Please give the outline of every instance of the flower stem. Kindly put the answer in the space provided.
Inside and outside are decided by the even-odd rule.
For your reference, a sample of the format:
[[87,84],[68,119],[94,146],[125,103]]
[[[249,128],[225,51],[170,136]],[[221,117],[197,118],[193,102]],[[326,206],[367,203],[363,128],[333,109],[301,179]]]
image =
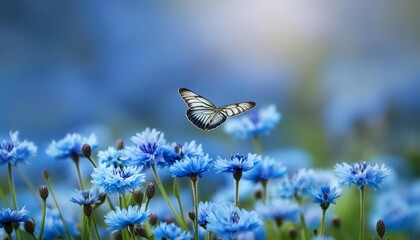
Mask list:
[[237,208],[239,205],[239,181],[241,180],[235,180],[235,196],[234,203]]
[[268,181],[266,180],[262,180],[260,181],[263,189],[263,195],[262,197],[263,203],[266,203],[267,199],[268,201],[267,185]]
[[110,198],[108,197],[110,196],[106,196],[106,198],[109,204],[111,210],[114,211],[115,211],[115,208]]
[[151,166],[157,185],[162,195],[169,207],[176,220],[180,225],[182,229],[187,230],[187,227],[185,223],[183,222],[182,221],[176,212],[171,203],[161,182],[158,174],[154,165]]
[[38,235],[38,239],[40,239],[41,240],[42,238],[43,233],[45,224],[46,210],[46,201],[44,200],[43,199],[42,215],[42,219],[41,224],[40,231]]
[[88,159],[94,168],[97,168],[97,166],[92,157],[89,157]]
[[86,240],[88,239],[89,231],[89,227],[88,223],[89,219],[86,215],[83,215],[83,219],[82,230],[81,240]]
[[76,165],[77,173],[79,182],[79,186],[80,190],[83,190],[84,189],[83,184],[83,182],[81,174],[79,161],[78,159],[74,161]]
[[260,138],[258,136],[254,136],[253,138],[252,136],[252,141],[255,153],[260,154],[262,153],[262,150]]
[[[121,210],[124,209],[124,204],[123,195],[119,195],[118,200],[119,207]],[[127,229],[122,229],[121,231],[122,235],[122,239],[124,240],[128,240],[129,238]]]
[[213,232],[209,231],[207,233],[208,238],[206,239],[211,240],[212,240],[212,233]]
[[184,225],[186,225],[184,214],[183,208],[179,192],[178,178],[174,178],[173,187],[173,192],[177,200],[178,206],[180,213],[180,217]]
[[320,229],[320,236],[323,236],[325,225],[325,221],[326,209],[322,209],[322,215]]
[[90,218],[92,221],[94,228],[97,239],[99,240],[101,239],[100,236],[96,221],[96,220],[92,215]]
[[[300,219],[302,227],[302,239],[307,240],[309,239],[309,233],[307,227],[305,218],[303,212],[301,212],[300,215]],[[296,201],[301,208],[302,206],[302,199],[299,197],[297,197],[295,196]]]
[[360,189],[360,230],[359,239],[362,240],[363,240],[364,236],[364,201],[365,189],[363,185]]
[[68,239],[72,239],[71,236],[71,235],[66,222],[63,217],[62,212],[60,208],[56,198],[50,181],[49,182],[49,178],[45,178],[46,181],[50,192],[52,196],[57,209],[59,213],[60,218],[62,222],[67,235]]
[[194,239],[197,240],[198,240],[198,201],[198,180],[197,176],[191,178],[192,186],[193,200],[195,213],[194,224]]
[[[12,166],[11,163],[8,163],[8,167],[9,185],[12,198],[13,206],[14,209],[17,210],[17,203],[15,190],[13,180]],[[21,239],[20,229],[18,228],[17,227],[16,232],[17,239]]]

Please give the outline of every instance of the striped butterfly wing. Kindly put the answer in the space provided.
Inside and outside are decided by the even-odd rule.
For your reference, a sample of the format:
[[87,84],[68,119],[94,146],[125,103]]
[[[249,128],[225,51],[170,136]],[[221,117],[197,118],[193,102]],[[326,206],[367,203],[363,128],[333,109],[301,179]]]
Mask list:
[[246,102],[227,105],[222,107],[218,108],[211,102],[205,98],[185,88],[180,88],[179,93],[186,104],[189,108],[186,113],[188,120],[197,127],[203,130],[211,130],[219,126],[226,121],[228,117],[231,117],[252,109],[256,104],[253,102]]
[[192,124],[199,128],[203,130],[210,130],[215,128],[221,124],[227,119],[227,114],[217,109],[215,105],[205,98],[185,88],[180,88],[179,92],[182,98],[189,108],[186,113],[187,117]]
[[239,103],[231,104],[227,105],[220,108],[222,112],[224,112],[228,117],[232,117],[239,114],[243,113],[250,110],[256,106],[256,103],[254,102],[241,102],[243,103]]

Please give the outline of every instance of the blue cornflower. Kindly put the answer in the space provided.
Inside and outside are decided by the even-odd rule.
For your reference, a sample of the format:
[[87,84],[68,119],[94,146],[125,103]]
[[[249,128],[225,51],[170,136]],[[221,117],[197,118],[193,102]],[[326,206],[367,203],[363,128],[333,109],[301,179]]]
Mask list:
[[118,150],[112,147],[108,147],[108,149],[104,151],[99,151],[98,153],[98,157],[99,163],[107,167],[111,166],[115,167],[122,166],[127,166],[128,161],[129,163],[129,158],[127,157],[124,149]]
[[285,198],[294,198],[301,199],[305,197],[309,196],[309,192],[311,187],[314,185],[315,181],[315,175],[313,170],[301,169],[289,179],[284,179],[280,184],[279,189],[278,187],[280,197]]
[[240,118],[232,119],[225,123],[224,128],[225,132],[237,138],[246,138],[267,135],[271,132],[278,123],[280,119],[281,115],[276,109],[275,105],[269,105],[268,107],[260,109],[258,112],[252,112]]
[[197,144],[194,140],[190,142],[185,142],[184,144],[180,144],[174,143],[168,144],[163,147],[163,157],[165,160],[168,166],[170,166],[175,162],[185,157],[202,157],[206,154],[203,151],[202,146],[201,144]]
[[233,155],[228,159],[223,159],[219,157],[216,161],[215,164],[215,168],[218,172],[237,173],[238,171],[242,172],[246,172],[254,167],[261,159],[261,157],[255,154],[248,153],[248,154],[249,155],[245,156],[239,154]]
[[220,238],[225,239],[234,239],[238,234],[251,231],[252,231],[263,224],[257,213],[254,211],[249,212],[243,209],[240,209],[231,203],[221,203],[215,205],[215,208],[207,212],[207,216],[205,220],[207,222],[206,227],[207,230],[216,233]]
[[330,203],[335,204],[335,199],[341,196],[341,192],[335,188],[335,187],[331,189],[330,186],[321,186],[319,187],[311,188],[310,193],[314,199],[313,202],[314,203],[320,204],[323,209],[327,209],[329,207]]
[[191,234],[182,230],[181,228],[177,227],[174,223],[168,224],[164,222],[161,222],[153,231],[154,236],[156,240],[190,240],[191,238]]
[[127,148],[127,152],[130,158],[130,165],[137,166],[143,166],[148,169],[152,164],[160,166],[166,166],[167,164],[163,156],[165,143],[164,134],[154,129],[151,130],[147,127],[142,133],[138,133],[130,139],[136,146],[131,146]]
[[0,144],[0,165],[7,164],[16,164],[21,162],[26,163],[27,158],[34,156],[37,151],[37,147],[31,142],[25,140],[21,143],[18,139],[18,131],[14,132],[10,132],[10,140],[3,140]]
[[9,208],[6,208],[0,209],[0,227],[6,227],[4,226],[10,227],[11,225],[12,224],[18,222],[23,222],[29,219],[30,218],[29,213],[30,212],[24,208],[26,207],[24,207],[20,210],[13,210]]
[[68,134],[62,139],[57,142],[53,141],[47,148],[46,153],[52,157],[57,160],[62,160],[70,158],[71,159],[76,160],[80,157],[83,157],[82,148],[83,144],[89,144],[92,150],[95,150],[98,146],[96,137],[93,133],[87,138],[83,137],[79,134],[74,133],[72,134]]
[[199,203],[198,218],[198,224],[205,229],[206,229],[208,213],[214,211],[216,208],[216,204],[212,202],[201,202]]
[[71,198],[70,201],[77,204],[82,205],[92,205],[100,202],[99,197],[99,192],[95,189],[91,189],[93,190],[76,190],[71,194]]
[[256,205],[255,209],[263,219],[275,219],[278,223],[284,221],[290,221],[294,222],[298,221],[301,210],[299,206],[295,203],[289,200],[283,199],[274,199],[265,203],[259,202]]
[[359,162],[351,164],[344,163],[340,164],[336,164],[334,171],[339,178],[339,182],[340,186],[355,184],[359,189],[366,185],[372,187],[376,189],[380,187],[385,177],[389,175],[390,171],[384,164],[380,165],[373,163]]
[[141,172],[142,168],[140,167],[129,166],[129,167],[114,168],[113,166],[107,167],[100,166],[100,167],[94,169],[92,175],[91,173],[93,187],[101,190],[105,194],[111,194],[113,193],[122,194],[129,191],[131,192],[145,182],[145,174]]
[[270,179],[275,179],[284,177],[286,174],[286,169],[280,162],[268,157],[266,157],[260,161],[249,171],[244,174],[244,179],[252,181],[256,183],[263,181],[267,181]]
[[207,156],[209,155],[205,155],[202,157],[185,157],[182,159],[176,162],[170,167],[170,171],[173,177],[189,177],[198,176],[201,178],[203,173],[207,171],[212,167],[213,163],[213,161]]
[[128,209],[121,209],[117,206],[116,209],[117,210],[108,212],[105,216],[105,224],[109,226],[109,228],[113,231],[121,230],[133,225],[138,224],[140,224],[146,220],[147,220],[149,214],[148,211],[141,211],[137,205],[135,206],[129,206]]

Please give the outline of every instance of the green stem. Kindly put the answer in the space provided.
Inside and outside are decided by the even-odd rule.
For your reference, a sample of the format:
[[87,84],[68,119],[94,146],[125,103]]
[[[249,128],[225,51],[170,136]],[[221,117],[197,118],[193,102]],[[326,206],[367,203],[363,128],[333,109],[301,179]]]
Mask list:
[[252,136],[252,141],[255,153],[260,154],[262,153],[262,150],[260,138],[258,136],[254,136],[253,138]]
[[169,207],[176,220],[180,225],[182,229],[187,230],[187,226],[186,225],[181,219],[176,212],[171,203],[161,182],[154,165],[151,166],[157,185],[162,195]]
[[146,198],[145,211],[149,210],[148,209],[149,204],[150,202],[150,198]]
[[271,220],[269,219],[265,221],[264,224],[267,236],[267,239],[271,240],[275,239],[273,229],[273,225]]
[[8,165],[9,185],[12,198],[13,206],[14,209],[17,210],[17,203],[15,191],[14,187],[12,171],[12,166],[10,162]]
[[66,221],[65,221],[58,203],[53,190],[51,182],[50,183],[49,178],[45,178],[46,181],[50,192],[52,196],[57,209],[59,213],[60,218],[63,224],[63,226],[65,229],[68,239],[72,239],[71,236],[70,232],[67,225]]
[[267,199],[268,201],[267,185],[268,181],[266,180],[260,180],[261,182],[263,192],[263,196],[262,197],[263,203],[266,203]]
[[363,185],[360,189],[360,230],[359,239],[362,240],[364,239],[364,201],[365,189]]
[[110,198],[108,197],[110,196],[106,196],[106,198],[109,204],[110,209],[113,211],[115,211],[115,208]]
[[234,203],[237,208],[239,205],[239,181],[241,180],[235,180],[235,196]]
[[320,228],[320,236],[323,236],[325,225],[325,221],[326,209],[322,209],[322,216]]
[[197,240],[198,240],[198,201],[198,180],[197,176],[191,178],[192,186],[193,200],[195,213],[194,226],[194,239]]
[[100,236],[96,221],[95,217],[91,216],[91,218],[94,228],[97,239],[99,240],[101,239]]
[[82,230],[81,240],[87,240],[88,238],[89,232],[89,228],[88,224],[89,218],[88,219],[86,215],[83,215],[83,219]]
[[[302,227],[302,239],[307,240],[309,239],[309,233],[307,227],[305,218],[303,212],[301,212],[300,215],[300,219]],[[299,197],[295,196],[295,199],[299,206],[302,207],[302,199]]]
[[208,233],[208,240],[212,240],[212,232],[210,231],[206,232]]
[[[10,190],[12,197],[13,206],[14,210],[18,210],[17,202],[16,197],[16,196],[13,179],[12,167],[11,163],[8,163],[8,168],[9,184]],[[17,239],[21,239],[20,229],[18,227],[16,230],[16,235]]]
[[[118,200],[119,207],[121,210],[124,209],[124,204],[123,195],[119,195]],[[128,240],[129,238],[127,229],[122,229],[121,231],[122,235],[122,239],[124,240]]]
[[180,217],[184,225],[186,225],[186,221],[185,220],[183,208],[179,192],[178,178],[174,178],[173,187],[173,191],[175,196],[177,200],[178,206],[180,213]]
[[42,238],[43,233],[45,224],[46,210],[46,201],[44,200],[43,199],[42,215],[42,219],[41,224],[40,231],[38,235],[38,239],[40,239],[41,240]]
[[75,160],[74,163],[75,161],[77,172],[79,182],[79,186],[80,190],[83,190],[84,189],[83,184],[82,175],[81,177],[80,167],[79,160]]
[[93,157],[89,157],[88,159],[94,168],[97,168],[97,166],[93,159],[91,158]]

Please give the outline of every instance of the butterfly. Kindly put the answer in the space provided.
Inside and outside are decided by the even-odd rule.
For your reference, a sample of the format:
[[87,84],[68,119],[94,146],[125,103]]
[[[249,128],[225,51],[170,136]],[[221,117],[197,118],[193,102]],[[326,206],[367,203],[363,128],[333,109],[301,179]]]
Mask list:
[[221,107],[217,107],[211,102],[205,98],[194,92],[188,89],[184,88],[180,88],[179,93],[185,103],[187,104],[188,108],[186,112],[186,115],[190,122],[197,127],[203,130],[211,130],[219,126],[226,121],[228,117],[232,117],[236,115],[240,114],[249,110],[256,106],[256,102],[245,102],[226,105]]

